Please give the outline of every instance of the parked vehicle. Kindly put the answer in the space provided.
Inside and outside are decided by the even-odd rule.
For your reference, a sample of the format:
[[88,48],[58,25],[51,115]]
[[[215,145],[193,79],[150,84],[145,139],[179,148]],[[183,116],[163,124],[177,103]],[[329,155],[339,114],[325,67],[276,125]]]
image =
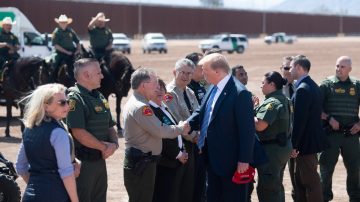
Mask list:
[[121,51],[125,54],[126,53],[130,54],[131,53],[131,49],[130,40],[124,33],[113,33],[113,48],[116,50]]
[[240,34],[217,34],[219,35],[214,35],[209,39],[201,41],[199,45],[199,48],[204,52],[209,49],[214,48],[218,48],[229,53],[237,52],[238,53],[243,53],[248,47],[248,39],[246,35]]
[[16,23],[12,28],[12,32],[19,38],[19,42],[21,47],[18,52],[22,57],[29,56],[38,56],[44,58],[52,54],[52,48],[48,45],[48,41],[43,37],[41,35],[36,29],[33,25],[28,19],[19,9],[12,7],[0,7],[0,20],[6,17],[11,17]]
[[14,180],[16,180],[18,176],[14,168],[13,163],[5,159],[5,158],[0,151],[0,201],[3,202],[20,202],[21,196],[20,189],[16,181]]
[[161,55],[162,51],[163,53],[167,53],[167,41],[163,34],[161,33],[146,33],[142,41],[142,45],[143,53],[151,53],[151,51],[158,51]]
[[286,33],[282,32],[278,32],[264,38],[264,42],[270,45],[270,44],[275,43],[282,43],[291,44],[297,40],[297,37],[295,35],[289,36],[291,35],[286,35]]

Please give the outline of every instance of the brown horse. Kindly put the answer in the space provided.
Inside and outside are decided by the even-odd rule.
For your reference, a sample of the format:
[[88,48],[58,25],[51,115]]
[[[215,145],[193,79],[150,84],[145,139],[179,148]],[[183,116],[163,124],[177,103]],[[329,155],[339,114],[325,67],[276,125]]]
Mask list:
[[[36,57],[27,57],[18,59],[16,63],[9,62],[4,65],[3,73],[2,90],[0,94],[0,98],[5,99],[5,103],[7,111],[6,124],[6,128],[5,133],[6,137],[10,137],[10,124],[12,117],[12,107],[17,100],[23,97],[40,85],[46,83],[45,79],[47,78],[46,71],[49,68],[47,63],[43,59]],[[23,114],[23,106],[20,105],[21,117]]]
[[118,132],[120,134],[122,134],[122,129],[120,123],[120,116],[121,110],[120,106],[122,98],[127,96],[131,86],[130,83],[131,74],[135,71],[131,63],[127,57],[118,51],[113,51],[110,56],[110,63],[109,68],[106,64],[105,60],[100,61],[100,66],[102,70],[104,77],[101,82],[100,92],[108,99],[110,94],[115,94],[116,98],[116,117]]

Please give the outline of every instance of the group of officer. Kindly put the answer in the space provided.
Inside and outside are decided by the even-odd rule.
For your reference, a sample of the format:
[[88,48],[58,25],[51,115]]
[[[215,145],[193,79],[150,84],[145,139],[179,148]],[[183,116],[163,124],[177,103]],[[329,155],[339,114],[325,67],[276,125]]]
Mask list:
[[[58,24],[52,34],[52,43],[55,49],[55,55],[53,67],[54,68],[53,75],[53,80],[57,81],[59,66],[63,63],[68,64],[68,66],[72,67],[76,56],[81,52],[80,39],[74,30],[68,26],[74,20],[70,18],[63,14],[53,20]],[[110,21],[110,19],[106,18],[104,12],[99,12],[96,16],[92,18],[88,25],[88,31],[90,39],[91,48],[95,55],[96,59],[100,60],[102,58],[112,49],[112,43],[113,39],[111,30],[106,26],[106,22]],[[19,40],[11,31],[12,27],[16,22],[12,21],[11,17],[6,17],[1,21],[2,27],[0,35],[0,66],[1,70],[6,61],[16,61],[20,56],[17,52],[20,48]],[[68,72],[72,74],[72,71]]]
[[[285,57],[279,72],[269,72],[264,75],[261,87],[266,99],[261,103],[256,103],[257,98],[253,94],[255,123],[257,134],[268,158],[268,162],[257,167],[258,173],[257,193],[260,201],[285,201],[284,188],[282,184],[285,166],[288,164],[293,189],[292,194],[294,201],[301,201],[305,199],[300,196],[303,192],[310,195],[313,187],[307,187],[296,169],[294,159],[307,155],[300,152],[302,148],[292,149],[291,133],[293,124],[294,98],[296,91],[300,84],[294,80],[295,70],[310,61],[304,56],[297,56],[294,64],[293,57]],[[144,147],[144,144],[152,144],[145,139],[157,132],[157,146],[161,141],[159,130],[167,124],[163,119],[158,117],[157,123],[147,123],[144,118],[151,116],[157,117],[154,108],[150,108],[148,101],[153,99],[151,95],[147,95],[146,99],[134,97],[126,104],[124,113],[126,150],[125,155],[124,176],[125,186],[129,194],[130,201],[168,201],[163,199],[175,193],[178,201],[206,201],[206,170],[198,157],[200,152],[196,146],[199,134],[193,131],[189,134],[177,131],[177,135],[182,134],[180,151],[187,153],[186,163],[178,161],[176,172],[172,168],[173,178],[175,184],[167,182],[165,186],[167,191],[159,192],[166,197],[153,199],[153,192],[158,195],[158,185],[157,180],[159,176],[166,175],[164,169],[159,170],[153,169],[151,173],[135,176],[127,177],[135,170],[136,164],[141,158],[134,161],[130,160],[134,154],[129,151],[133,148],[139,149],[137,155],[148,155],[158,160],[150,161],[155,163],[163,158],[168,158],[160,155],[166,155],[168,147],[164,140],[160,152],[159,147],[151,148]],[[332,189],[332,175],[340,153],[343,157],[347,173],[347,190],[349,197],[349,201],[360,201],[359,174],[359,138],[360,124],[358,116],[360,101],[360,82],[349,75],[351,71],[351,58],[347,56],[342,56],[337,59],[335,66],[335,75],[327,78],[320,84],[322,106],[317,106],[323,111],[320,118],[327,138],[318,140],[326,142],[326,147],[322,147],[318,155],[320,167],[320,179],[316,194],[325,201],[331,201],[333,197]],[[164,108],[170,115],[169,120],[175,120],[174,125],[178,120],[186,121],[201,104],[201,99],[206,98],[206,86],[201,75],[201,66],[196,65],[203,55],[199,53],[193,53],[176,62],[173,72],[175,78],[167,85],[162,104]],[[151,69],[150,73],[142,73],[142,82],[135,83],[135,75],[132,79],[132,85],[136,84],[142,86],[143,92],[151,94],[149,79],[155,77],[155,73]],[[244,67],[238,65],[233,68],[232,74],[241,82],[246,85],[248,78]],[[300,81],[309,76],[306,70],[304,75],[296,77]],[[149,183],[143,183],[144,175],[149,179],[154,179]],[[317,184],[317,178],[311,179],[309,184]],[[142,128],[143,132],[137,132],[137,127]],[[175,187],[178,192],[173,192],[171,187]],[[167,135],[167,138],[179,138]],[[151,87],[155,88],[154,82]],[[306,200],[311,201],[312,197]],[[136,75],[141,73],[136,71]],[[175,155],[175,160],[179,157]],[[132,165],[127,163],[132,161]],[[248,201],[252,201],[249,196]]]

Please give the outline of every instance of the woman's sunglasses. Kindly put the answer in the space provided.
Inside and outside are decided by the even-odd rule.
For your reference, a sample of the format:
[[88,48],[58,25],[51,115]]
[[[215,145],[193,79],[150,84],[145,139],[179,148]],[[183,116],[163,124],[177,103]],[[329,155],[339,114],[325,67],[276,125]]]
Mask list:
[[63,107],[64,106],[68,104],[69,104],[69,100],[67,99],[63,100],[61,100],[57,101],[58,105]]

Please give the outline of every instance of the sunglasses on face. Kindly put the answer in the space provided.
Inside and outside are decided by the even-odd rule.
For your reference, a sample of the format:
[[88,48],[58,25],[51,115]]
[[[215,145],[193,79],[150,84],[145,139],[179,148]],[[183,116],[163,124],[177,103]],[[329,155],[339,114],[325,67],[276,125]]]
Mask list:
[[285,70],[288,71],[289,71],[291,67],[287,66],[281,68]]
[[63,100],[61,100],[57,101],[58,105],[63,107],[64,106],[69,104],[69,100],[67,99]]

